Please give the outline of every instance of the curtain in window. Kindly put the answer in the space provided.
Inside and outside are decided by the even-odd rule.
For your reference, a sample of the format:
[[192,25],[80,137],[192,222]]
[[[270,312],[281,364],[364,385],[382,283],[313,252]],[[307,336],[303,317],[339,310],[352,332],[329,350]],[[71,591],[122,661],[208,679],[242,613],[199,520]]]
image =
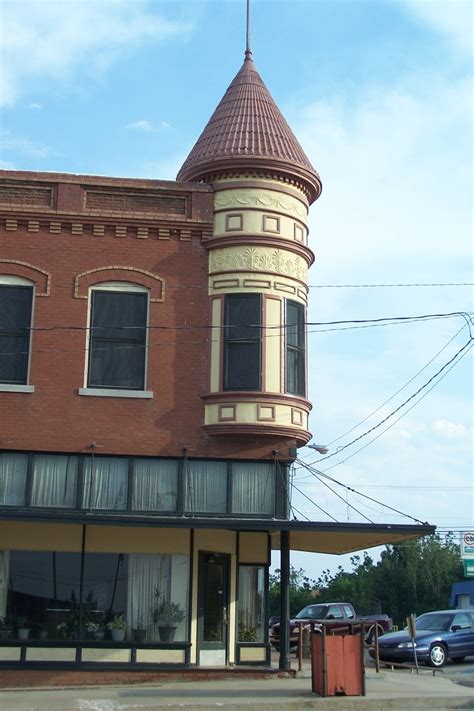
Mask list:
[[135,293],[100,291],[94,291],[92,297],[91,334],[90,334],[88,383],[90,387],[136,389],[143,390],[146,344],[146,328],[148,295],[144,293]]
[[132,501],[132,508],[136,510],[169,511],[175,511],[177,506],[178,480],[178,461],[169,460],[135,459],[134,464],[133,496]]
[[30,346],[30,333],[32,306],[33,288],[26,286],[12,286],[0,285],[0,382],[4,383],[21,384],[27,383],[29,350]]
[[4,618],[6,615],[8,593],[10,553],[8,550],[0,550],[0,618]]
[[55,455],[35,455],[34,460],[33,479],[31,501],[31,506],[64,507],[74,507],[76,502],[77,473],[78,469],[78,457]]
[[128,459],[101,457],[92,457],[84,461],[84,486],[82,508],[119,510],[127,507],[128,475]]
[[274,515],[275,499],[275,466],[272,461],[265,464],[244,462],[246,463],[232,463],[232,513]]
[[263,642],[264,638],[264,568],[259,566],[239,566],[239,573],[238,619],[238,641],[243,642]]
[[186,511],[190,512],[209,513],[225,513],[227,509],[227,464],[223,462],[201,461],[187,461],[185,465],[186,480],[185,484],[186,488]]
[[20,506],[25,504],[25,489],[27,473],[28,456],[24,454],[10,453],[0,453],[0,505],[5,505]]
[[[129,554],[128,581],[128,619],[132,629],[141,626],[147,628],[147,641],[153,641],[158,640],[158,631],[153,624],[153,611],[162,599],[170,601],[171,583],[171,555],[157,555]],[[160,597],[155,596],[158,590]]]

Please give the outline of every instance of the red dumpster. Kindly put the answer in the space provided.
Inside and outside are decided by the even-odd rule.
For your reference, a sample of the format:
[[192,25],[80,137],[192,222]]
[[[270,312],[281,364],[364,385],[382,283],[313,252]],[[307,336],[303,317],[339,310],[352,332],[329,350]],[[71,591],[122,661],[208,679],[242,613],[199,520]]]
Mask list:
[[353,634],[343,634],[327,635],[324,626],[322,632],[312,632],[311,639],[312,663],[312,691],[322,696],[333,696],[337,695],[356,696],[365,695],[364,652],[364,641],[361,633]]

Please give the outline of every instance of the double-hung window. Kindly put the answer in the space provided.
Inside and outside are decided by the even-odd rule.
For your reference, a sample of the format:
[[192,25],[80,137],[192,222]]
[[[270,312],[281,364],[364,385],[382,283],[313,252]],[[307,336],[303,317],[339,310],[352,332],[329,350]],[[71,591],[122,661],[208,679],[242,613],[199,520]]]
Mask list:
[[225,303],[224,354],[224,390],[257,390],[261,388],[262,331],[261,322],[262,307],[260,294],[235,294],[226,296]]
[[305,307],[301,304],[287,299],[286,306],[286,392],[296,395],[302,396],[306,396],[305,357]]
[[91,295],[89,350],[87,384],[90,388],[144,391],[146,382],[146,365],[148,302],[148,291],[131,285],[113,286],[105,286],[93,289]]
[[28,383],[29,360],[33,298],[33,286],[25,279],[6,276],[0,277],[0,384],[15,386],[24,385]]

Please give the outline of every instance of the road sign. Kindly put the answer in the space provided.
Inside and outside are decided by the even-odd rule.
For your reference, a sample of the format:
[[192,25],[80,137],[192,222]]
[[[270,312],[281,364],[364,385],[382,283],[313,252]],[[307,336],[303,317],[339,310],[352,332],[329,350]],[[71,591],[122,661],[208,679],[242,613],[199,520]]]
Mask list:
[[474,559],[470,560],[466,559],[463,560],[464,566],[464,576],[467,577],[474,577]]
[[464,559],[474,559],[474,532],[472,531],[461,533],[461,557]]

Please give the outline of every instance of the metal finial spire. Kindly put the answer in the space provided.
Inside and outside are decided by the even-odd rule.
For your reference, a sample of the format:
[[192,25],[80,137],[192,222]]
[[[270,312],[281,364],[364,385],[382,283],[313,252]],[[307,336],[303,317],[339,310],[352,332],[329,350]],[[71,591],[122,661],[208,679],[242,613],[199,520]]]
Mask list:
[[245,59],[253,62],[252,55],[252,51],[250,47],[250,0],[247,0],[246,28],[246,42]]

